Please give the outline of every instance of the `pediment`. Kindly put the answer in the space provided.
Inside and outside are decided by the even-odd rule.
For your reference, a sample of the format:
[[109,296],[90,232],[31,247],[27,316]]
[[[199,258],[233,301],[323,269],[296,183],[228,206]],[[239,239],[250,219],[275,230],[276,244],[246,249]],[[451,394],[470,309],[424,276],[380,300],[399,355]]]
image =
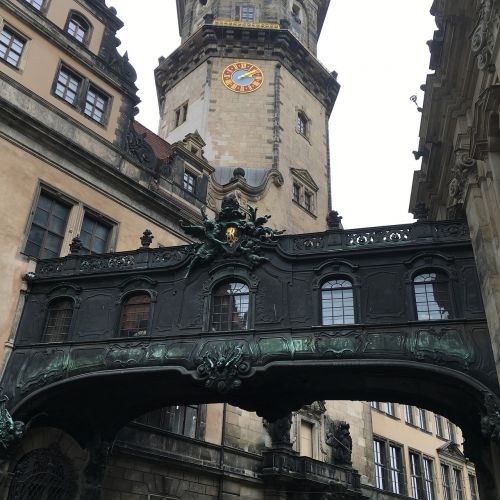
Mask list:
[[437,450],[439,454],[444,454],[450,457],[461,461],[465,460],[465,456],[462,452],[457,444],[451,441],[449,441]]
[[310,174],[306,169],[301,169],[291,168],[290,170],[293,176],[294,176],[299,180],[315,191],[317,191],[320,189]]

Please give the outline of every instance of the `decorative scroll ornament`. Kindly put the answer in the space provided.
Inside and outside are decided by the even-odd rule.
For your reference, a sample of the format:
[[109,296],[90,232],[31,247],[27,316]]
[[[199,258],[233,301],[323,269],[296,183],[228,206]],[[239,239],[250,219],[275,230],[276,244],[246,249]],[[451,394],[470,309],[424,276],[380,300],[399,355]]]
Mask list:
[[261,255],[261,243],[274,240],[276,236],[281,234],[285,231],[277,231],[265,225],[271,217],[270,215],[257,217],[257,209],[248,205],[248,216],[240,210],[240,206],[235,195],[224,198],[221,210],[215,220],[208,219],[204,207],[201,210],[203,218],[203,226],[187,225],[180,221],[181,226],[187,234],[200,239],[202,243],[196,245],[194,255],[189,265],[186,276],[189,276],[195,266],[208,263],[220,255],[228,257],[242,257],[248,261],[252,268],[263,262],[268,262],[267,258]]
[[493,72],[495,68],[493,58],[493,54],[495,45],[495,41],[498,31],[499,16],[498,7],[498,0],[481,0],[479,10],[479,17],[477,26],[472,36],[471,47],[473,52],[476,56],[478,68],[483,71]]
[[248,374],[251,369],[251,365],[249,361],[245,360],[243,350],[241,346],[227,345],[212,346],[202,357],[197,360],[197,373],[200,379],[205,380],[205,388],[212,389],[224,394],[241,386],[242,382],[240,377]]
[[126,141],[126,145],[127,151],[132,157],[136,161],[146,168],[153,169],[156,165],[157,160],[154,151],[145,138],[147,134],[139,134],[134,128],[132,124],[127,134]]
[[481,419],[481,432],[486,439],[492,440],[500,444],[500,407],[497,398],[491,394],[485,394],[485,410],[486,410]]
[[453,177],[449,184],[449,207],[455,212],[462,212],[463,210],[468,185],[475,182],[477,175],[477,161],[469,156],[469,153],[462,150],[456,153],[456,161],[452,171]]
[[9,399],[1,389],[0,406],[0,449],[7,450],[13,443],[22,439],[27,429],[26,425],[20,421],[14,421],[8,410],[6,405]]

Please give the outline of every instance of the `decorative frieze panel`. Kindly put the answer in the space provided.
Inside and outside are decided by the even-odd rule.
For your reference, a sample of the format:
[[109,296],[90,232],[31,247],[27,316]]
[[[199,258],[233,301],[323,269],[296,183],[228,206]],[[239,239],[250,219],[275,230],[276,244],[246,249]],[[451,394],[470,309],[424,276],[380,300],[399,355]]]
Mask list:
[[500,18],[499,5],[498,0],[480,0],[480,4],[477,24],[472,36],[472,40],[471,44],[472,50],[476,57],[478,68],[483,71],[492,72],[495,70],[494,55],[494,50],[497,36],[498,36]]

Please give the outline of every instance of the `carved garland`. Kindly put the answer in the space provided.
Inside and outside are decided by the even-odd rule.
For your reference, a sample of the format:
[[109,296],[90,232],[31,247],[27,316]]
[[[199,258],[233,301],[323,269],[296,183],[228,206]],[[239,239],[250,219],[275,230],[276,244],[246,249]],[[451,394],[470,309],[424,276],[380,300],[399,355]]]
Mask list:
[[499,21],[500,19],[498,5],[498,0],[480,0],[479,13],[479,17],[476,28],[472,36],[471,48],[476,57],[478,68],[483,71],[493,72],[495,68],[493,58],[493,53],[495,45],[495,40],[498,33]]

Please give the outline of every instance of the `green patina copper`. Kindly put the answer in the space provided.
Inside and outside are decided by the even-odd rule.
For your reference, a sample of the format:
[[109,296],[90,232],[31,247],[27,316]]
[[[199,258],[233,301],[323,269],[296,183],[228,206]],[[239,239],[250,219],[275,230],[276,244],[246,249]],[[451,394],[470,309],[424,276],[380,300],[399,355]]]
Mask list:
[[204,208],[201,209],[203,220],[203,226],[190,225],[180,221],[181,226],[188,235],[201,239],[201,243],[195,245],[194,255],[189,265],[186,276],[190,275],[192,269],[198,265],[209,263],[218,256],[227,256],[242,257],[248,261],[252,267],[269,260],[261,254],[261,243],[272,240],[278,235],[283,234],[284,231],[277,231],[265,225],[272,216],[268,215],[258,217],[256,208],[248,206],[248,217],[241,209],[235,196],[229,196],[224,199],[221,210],[214,220],[208,218]]
[[0,398],[0,450],[6,450],[15,442],[20,440],[24,435],[27,429],[25,424],[20,421],[14,421],[6,406],[9,399],[6,395],[2,394]]

